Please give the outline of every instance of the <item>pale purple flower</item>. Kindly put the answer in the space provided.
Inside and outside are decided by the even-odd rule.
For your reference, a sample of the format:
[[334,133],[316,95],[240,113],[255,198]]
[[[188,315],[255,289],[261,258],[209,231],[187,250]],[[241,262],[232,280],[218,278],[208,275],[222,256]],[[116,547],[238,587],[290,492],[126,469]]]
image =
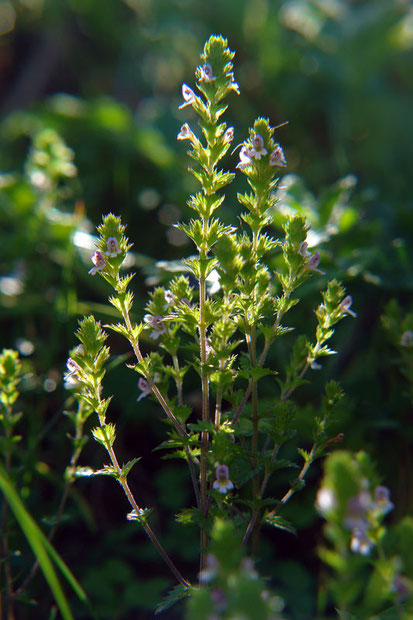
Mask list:
[[263,156],[267,154],[268,152],[264,147],[264,140],[260,134],[255,134],[251,140],[252,142],[253,147],[251,153],[252,157],[253,157],[258,160]]
[[177,140],[185,140],[187,139],[193,142],[195,140],[195,136],[194,134],[187,123],[186,123],[184,124],[183,124],[177,136]]
[[88,273],[91,275],[94,275],[99,272],[104,270],[106,267],[106,262],[105,255],[100,250],[96,250],[91,256],[91,260],[94,265],[94,267],[90,269]]
[[210,598],[211,596],[211,601],[216,611],[220,612],[225,610],[227,607],[227,599],[224,591],[220,588],[215,588],[215,589],[211,591]]
[[394,504],[390,500],[390,490],[386,487],[382,485],[377,485],[374,490],[374,502],[373,507],[378,510],[384,515],[391,511],[394,507]]
[[270,157],[270,162],[269,162],[271,166],[277,166],[284,167],[288,164],[287,163],[282,147],[278,144],[276,144],[274,149]]
[[229,468],[225,465],[218,465],[216,469],[216,479],[213,484],[213,489],[217,491],[222,494],[226,494],[226,493],[234,488],[234,486],[231,480],[229,480]]
[[209,82],[215,80],[216,78],[213,74],[213,70],[210,64],[209,63],[205,63],[205,64],[199,67],[198,68],[200,76],[199,79],[200,81]]
[[244,145],[241,149],[240,154],[239,152],[240,161],[236,167],[242,170],[247,167],[251,165],[253,162],[252,158],[253,152],[248,146]]
[[400,344],[404,347],[412,347],[413,345],[413,332],[409,330],[403,333],[401,339]]
[[65,389],[71,389],[76,387],[79,383],[78,378],[78,374],[81,369],[80,365],[76,361],[69,357],[66,363],[67,371],[63,376],[65,384]]
[[205,585],[212,581],[216,577],[218,573],[219,568],[219,564],[216,556],[212,554],[208,554],[206,557],[206,563],[205,567],[199,574],[199,583]]
[[184,101],[184,103],[179,106],[179,109],[183,108],[189,105],[193,105],[196,101],[196,96],[192,89],[184,83],[182,86],[182,94]]
[[304,257],[309,256],[310,254],[310,252],[308,250],[308,245],[307,241],[304,241],[300,244],[298,252]]
[[356,528],[352,531],[352,535],[350,543],[350,548],[354,553],[358,553],[362,555],[368,555],[373,547],[373,543],[366,533],[365,529],[360,528]]
[[411,591],[411,587],[409,587],[409,583],[407,579],[402,575],[396,574],[393,579],[391,587],[391,591],[395,592],[397,596],[399,603],[409,596]]
[[66,366],[68,370],[68,375],[72,376],[77,374],[81,369],[80,365],[72,358],[69,357],[66,363]]
[[355,318],[357,317],[357,315],[351,308],[352,303],[352,299],[351,295],[347,295],[342,301],[339,306],[339,310],[345,314],[347,314]]
[[166,329],[161,316],[158,315],[154,316],[148,314],[144,316],[144,320],[148,325],[152,327],[154,331],[149,334],[152,339],[158,339],[161,334],[165,333]]
[[372,507],[372,501],[370,493],[366,490],[362,490],[355,496],[349,499],[347,506],[346,515],[344,521],[344,525],[349,529],[365,530],[369,528],[369,524],[366,517]]
[[319,273],[325,276],[325,272],[318,269],[318,266],[320,262],[320,255],[318,251],[311,255],[306,264],[307,267],[310,271],[314,271]]
[[114,237],[109,237],[107,240],[107,251],[105,252],[106,256],[112,257],[112,258],[117,256],[117,255],[121,253],[119,246],[118,240]]
[[234,136],[234,129],[233,127],[229,127],[225,132],[223,136],[223,140],[224,144],[230,143],[233,140]]
[[137,400],[137,402],[149,395],[151,393],[151,389],[150,385],[146,379],[142,377],[138,379],[138,387],[141,391],[141,393]]

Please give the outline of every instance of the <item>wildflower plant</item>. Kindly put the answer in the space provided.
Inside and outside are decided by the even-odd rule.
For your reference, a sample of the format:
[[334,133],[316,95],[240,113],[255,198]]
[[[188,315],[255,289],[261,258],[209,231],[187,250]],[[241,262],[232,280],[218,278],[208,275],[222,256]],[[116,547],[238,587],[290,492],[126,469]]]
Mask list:
[[329,568],[330,576],[319,596],[320,614],[324,613],[328,602],[332,601],[342,615],[357,618],[379,617],[411,618],[412,609],[412,576],[411,547],[413,540],[413,523],[411,518],[406,518],[396,525],[389,528],[390,516],[395,506],[391,500],[390,491],[386,486],[379,484],[375,470],[370,458],[364,451],[354,455],[345,451],[337,451],[326,458],[324,469],[324,477],[316,498],[316,508],[326,522],[324,533],[328,544],[319,549],[319,555]]
[[[132,275],[121,272],[122,264],[131,245],[125,235],[125,225],[113,213],[103,217],[89,275],[104,278],[113,291],[108,301],[119,311],[119,322],[104,327],[125,336],[135,357],[129,367],[139,375],[137,402],[148,396],[155,399],[169,422],[168,436],[159,447],[187,463],[193,491],[193,506],[185,507],[176,517],[181,524],[200,527],[200,581],[207,572],[212,540],[217,535],[213,525],[217,518],[231,538],[236,531],[251,555],[257,555],[261,528],[264,524],[290,531],[294,529],[283,516],[283,506],[304,486],[307,469],[342,437],[331,432],[330,420],[343,394],[335,381],[327,384],[320,406],[320,414],[313,422],[313,444],[310,450],[299,449],[297,459],[286,459],[283,448],[296,432],[294,394],[324,357],[335,353],[328,347],[337,323],[349,315],[354,317],[351,298],[338,281],[328,281],[316,311],[314,339],[297,334],[288,362],[274,366],[268,362],[270,349],[293,328],[286,317],[299,302],[298,289],[312,277],[325,284],[319,251],[309,252],[306,219],[299,213],[284,218],[282,239],[271,235],[277,203],[276,194],[280,173],[288,164],[276,130],[266,118],[258,118],[242,138],[233,172],[221,167],[221,162],[231,149],[236,131],[223,120],[231,96],[240,93],[233,72],[233,54],[222,36],[211,36],[205,45],[195,76],[195,87],[183,84],[181,109],[191,108],[198,118],[198,129],[184,121],[176,139],[189,144],[188,154],[195,164],[189,170],[199,184],[199,190],[187,200],[195,216],[188,222],[175,224],[194,244],[194,254],[182,260],[184,273],[152,291],[145,310],[133,308]],[[121,466],[116,450],[116,423],[110,415],[111,397],[104,396],[103,382],[110,353],[105,330],[92,315],[81,320],[77,336],[81,344],[70,353],[67,378],[77,383],[74,394],[89,416],[94,411],[96,424],[91,435],[106,451],[109,461],[99,470],[76,468],[73,475],[108,475],[120,482],[131,508],[127,518],[140,523],[181,585],[175,597],[188,593],[190,585],[163,548],[149,523],[151,508],[142,507],[139,496],[129,487],[128,474],[139,457]],[[240,174],[249,189],[237,195],[241,210],[239,227],[225,224],[219,219],[219,209],[225,199],[224,189]],[[274,471],[298,469],[285,493],[278,497],[267,494]],[[185,392],[186,378],[195,372],[199,378],[200,410],[190,404]],[[272,381],[272,398],[261,401],[263,379]],[[225,596],[215,604],[215,617],[227,617]],[[207,287],[212,275],[218,284],[212,293]],[[131,309],[143,318],[139,323],[132,320]]]

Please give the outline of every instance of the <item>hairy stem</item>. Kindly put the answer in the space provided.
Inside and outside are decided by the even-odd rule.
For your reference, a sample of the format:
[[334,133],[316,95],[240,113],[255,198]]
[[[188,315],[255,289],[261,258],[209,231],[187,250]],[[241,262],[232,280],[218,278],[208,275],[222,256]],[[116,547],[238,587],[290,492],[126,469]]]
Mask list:
[[[201,378],[202,394],[202,422],[209,422],[209,377],[206,369],[207,355],[207,346],[205,309],[206,297],[206,280],[204,272],[200,273],[199,288],[199,296],[200,318],[199,330],[200,342]],[[206,518],[208,511],[207,484],[207,459],[209,436],[207,432],[202,432],[201,439],[200,479],[201,503],[201,511]],[[203,527],[201,530],[201,545],[200,568],[202,571],[205,566],[206,551],[207,543],[207,535],[206,531]],[[203,224],[205,230],[207,221],[204,217]]]
[[[184,437],[189,437],[189,436],[184,427],[179,423],[169,405],[149,374],[144,376],[153,392],[167,416],[173,423],[178,433]],[[185,451],[190,473],[195,496],[198,508],[201,506],[201,501],[198,483],[195,471],[194,463],[198,461],[192,455],[188,446],[185,446]],[[142,363],[144,359],[140,349],[138,341],[132,338],[132,335],[129,340],[138,361]],[[125,306],[122,307],[122,315],[129,334],[133,334],[133,329],[129,314]]]

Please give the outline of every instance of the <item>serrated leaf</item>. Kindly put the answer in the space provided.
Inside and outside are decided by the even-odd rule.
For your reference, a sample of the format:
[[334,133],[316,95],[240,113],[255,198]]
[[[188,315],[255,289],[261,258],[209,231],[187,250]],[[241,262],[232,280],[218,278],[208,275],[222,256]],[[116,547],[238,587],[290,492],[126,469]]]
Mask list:
[[286,531],[292,534],[296,535],[296,529],[292,525],[292,524],[285,519],[277,515],[271,517],[264,517],[263,521],[267,524],[279,529]]
[[134,465],[140,460],[141,460],[139,456],[138,458],[135,458],[129,461],[122,467],[121,474],[122,478],[126,478],[129,473]]
[[189,596],[191,588],[185,586],[180,584],[172,588],[157,607],[155,611],[155,615],[157,615],[168,609],[177,602]]
[[200,421],[196,423],[190,423],[188,424],[188,428],[193,432],[208,432],[212,433],[215,431],[215,427],[213,422]]

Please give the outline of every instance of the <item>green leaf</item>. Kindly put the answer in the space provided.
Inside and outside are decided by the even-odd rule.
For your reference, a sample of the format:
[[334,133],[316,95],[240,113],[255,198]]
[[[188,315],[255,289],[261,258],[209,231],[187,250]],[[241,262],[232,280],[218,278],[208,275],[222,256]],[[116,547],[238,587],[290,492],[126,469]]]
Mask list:
[[129,473],[134,465],[140,460],[141,460],[140,456],[139,458],[135,458],[129,461],[122,467],[121,474],[122,478],[126,478]]
[[113,444],[116,436],[115,427],[112,423],[100,426],[92,429],[92,434],[95,440],[100,443],[106,447],[109,446],[110,448]]
[[177,602],[182,599],[190,596],[191,588],[179,584],[173,588],[168,593],[157,607],[155,613],[157,615],[162,612],[168,609]]
[[263,522],[274,527],[288,532],[292,534],[296,535],[296,530],[290,522],[289,522],[280,516],[276,515],[272,517],[264,516]]

